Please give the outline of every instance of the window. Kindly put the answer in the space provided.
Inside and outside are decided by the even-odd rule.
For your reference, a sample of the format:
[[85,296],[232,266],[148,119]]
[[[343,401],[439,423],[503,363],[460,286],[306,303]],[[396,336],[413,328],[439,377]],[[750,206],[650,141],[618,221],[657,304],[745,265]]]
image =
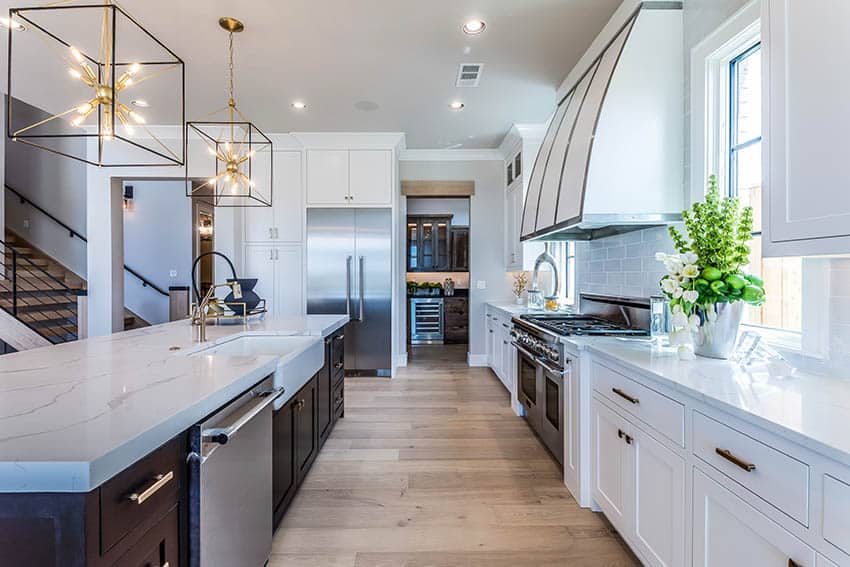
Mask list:
[[559,304],[575,305],[575,242],[554,242],[550,244],[550,252],[555,259],[558,267],[560,285],[559,298]]
[[755,43],[732,57],[728,64],[728,110],[727,123],[728,137],[726,159],[717,161],[725,164],[725,177],[730,195],[739,197],[742,204],[752,206],[754,210],[754,227],[751,260],[748,270],[762,278],[769,301],[762,307],[747,307],[744,317],[745,324],[797,332],[801,332],[802,306],[802,258],[761,258],[762,207],[761,202],[762,99],[761,94],[761,43]]

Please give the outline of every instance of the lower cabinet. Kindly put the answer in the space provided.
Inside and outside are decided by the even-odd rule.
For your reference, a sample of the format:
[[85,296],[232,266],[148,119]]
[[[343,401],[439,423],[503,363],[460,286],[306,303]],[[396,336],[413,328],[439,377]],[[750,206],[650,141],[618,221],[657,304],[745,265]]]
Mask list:
[[595,397],[591,406],[592,452],[592,492],[595,500],[613,525],[648,565],[672,567],[685,565],[685,459],[617,413]]
[[273,520],[275,529],[279,525],[298,488],[306,477],[322,446],[330,435],[336,422],[344,415],[344,331],[340,329],[325,339],[325,363],[318,373],[312,378],[280,408],[273,412]]
[[175,507],[150,530],[126,553],[115,563],[115,567],[136,567],[143,566],[162,567],[160,566],[178,567],[181,563],[179,559],[179,549],[180,531],[178,507]]
[[[750,567],[795,566],[808,567],[816,565],[815,552],[803,542],[699,470],[694,467],[693,490],[693,567]],[[828,565],[822,557],[817,565]]]

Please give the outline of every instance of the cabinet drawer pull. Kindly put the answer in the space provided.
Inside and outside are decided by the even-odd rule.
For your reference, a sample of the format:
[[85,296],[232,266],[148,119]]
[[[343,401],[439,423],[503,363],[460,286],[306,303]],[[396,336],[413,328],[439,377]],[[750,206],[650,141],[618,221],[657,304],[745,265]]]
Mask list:
[[625,437],[625,433],[620,429],[618,429],[618,436],[621,440],[622,439]]
[[343,340],[345,336],[344,334],[341,334],[334,337],[334,340]]
[[174,476],[172,471],[167,472],[169,473],[157,475],[154,481],[150,486],[140,493],[133,493],[128,496],[128,499],[137,503],[138,504],[142,504],[157,492],[164,486],[172,480]]
[[618,388],[612,388],[613,392],[633,404],[639,404],[639,399],[634,397],[627,394],[622,390]]
[[333,365],[335,369],[339,369],[343,368],[344,364],[343,362],[339,362]]
[[715,453],[742,469],[748,472],[756,471],[756,465],[745,461],[736,456],[730,451],[726,449],[716,448]]
[[330,345],[332,341],[332,339],[330,338],[326,338],[325,340],[325,344],[328,345]]

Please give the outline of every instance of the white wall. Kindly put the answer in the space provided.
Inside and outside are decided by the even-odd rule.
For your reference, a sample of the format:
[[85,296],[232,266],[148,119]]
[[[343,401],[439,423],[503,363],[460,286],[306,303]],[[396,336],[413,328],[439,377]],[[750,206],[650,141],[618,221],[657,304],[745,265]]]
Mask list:
[[[124,263],[164,290],[173,285],[191,285],[190,271],[192,259],[192,202],[185,195],[184,182],[175,180],[124,180],[124,186],[133,185],[134,195],[131,206],[124,210]],[[169,321],[169,300],[149,287],[142,287],[138,279],[125,271],[125,306],[151,324]],[[170,276],[170,270],[176,270],[176,276]]]
[[[474,161],[400,161],[400,177],[402,181],[423,180],[471,180],[475,182],[475,193],[470,199],[470,285],[469,300],[470,334],[469,354],[475,356],[486,355],[484,304],[491,301],[507,301],[511,299],[510,286],[510,276],[504,271],[504,187],[503,172],[504,162],[500,160]],[[477,289],[477,282],[485,282],[486,289]],[[399,343],[406,349],[406,339],[401,335]],[[400,333],[405,333],[406,325],[399,325]]]
[[[68,158],[4,137],[6,158],[5,167],[5,182],[81,234],[86,235],[86,167],[84,163]],[[86,244],[77,238],[70,238],[68,232],[29,205],[23,205],[15,195],[6,191],[6,225],[39,249],[43,251],[83,278],[86,278]],[[35,122],[46,117],[47,113],[19,101],[15,103],[14,111],[18,122]],[[54,145],[84,147],[85,142],[78,140],[62,140]]]
[[467,226],[469,223],[469,200],[465,198],[444,199],[432,198],[411,198],[407,200],[407,215],[440,215],[451,214],[453,217],[451,222],[453,226]]

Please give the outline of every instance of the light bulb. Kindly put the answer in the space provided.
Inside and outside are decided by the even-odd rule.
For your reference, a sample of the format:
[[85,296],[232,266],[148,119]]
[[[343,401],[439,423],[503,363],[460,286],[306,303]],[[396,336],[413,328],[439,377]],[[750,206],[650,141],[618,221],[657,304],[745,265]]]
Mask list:
[[139,63],[134,63],[132,64],[131,64],[128,71],[130,75],[133,75],[137,73],[140,69],[141,68]]
[[72,125],[77,127],[81,125],[84,121],[84,117],[82,116],[77,116],[71,121]]
[[133,79],[129,77],[123,82],[123,85],[126,87],[133,85]]
[[211,155],[216,156],[217,156],[217,154],[216,150],[209,146],[207,146],[208,151]]
[[69,68],[68,73],[73,77],[77,79],[81,79],[82,78],[82,74],[77,69]]
[[80,114],[85,114],[91,111],[92,107],[91,103],[86,102],[78,107],[77,108],[77,112]]
[[72,46],[69,48],[72,55],[78,62],[83,62],[84,58],[80,51],[79,51],[76,47]]
[[210,178],[208,182],[211,185],[215,185],[217,181],[217,178],[213,177],[215,178]]

